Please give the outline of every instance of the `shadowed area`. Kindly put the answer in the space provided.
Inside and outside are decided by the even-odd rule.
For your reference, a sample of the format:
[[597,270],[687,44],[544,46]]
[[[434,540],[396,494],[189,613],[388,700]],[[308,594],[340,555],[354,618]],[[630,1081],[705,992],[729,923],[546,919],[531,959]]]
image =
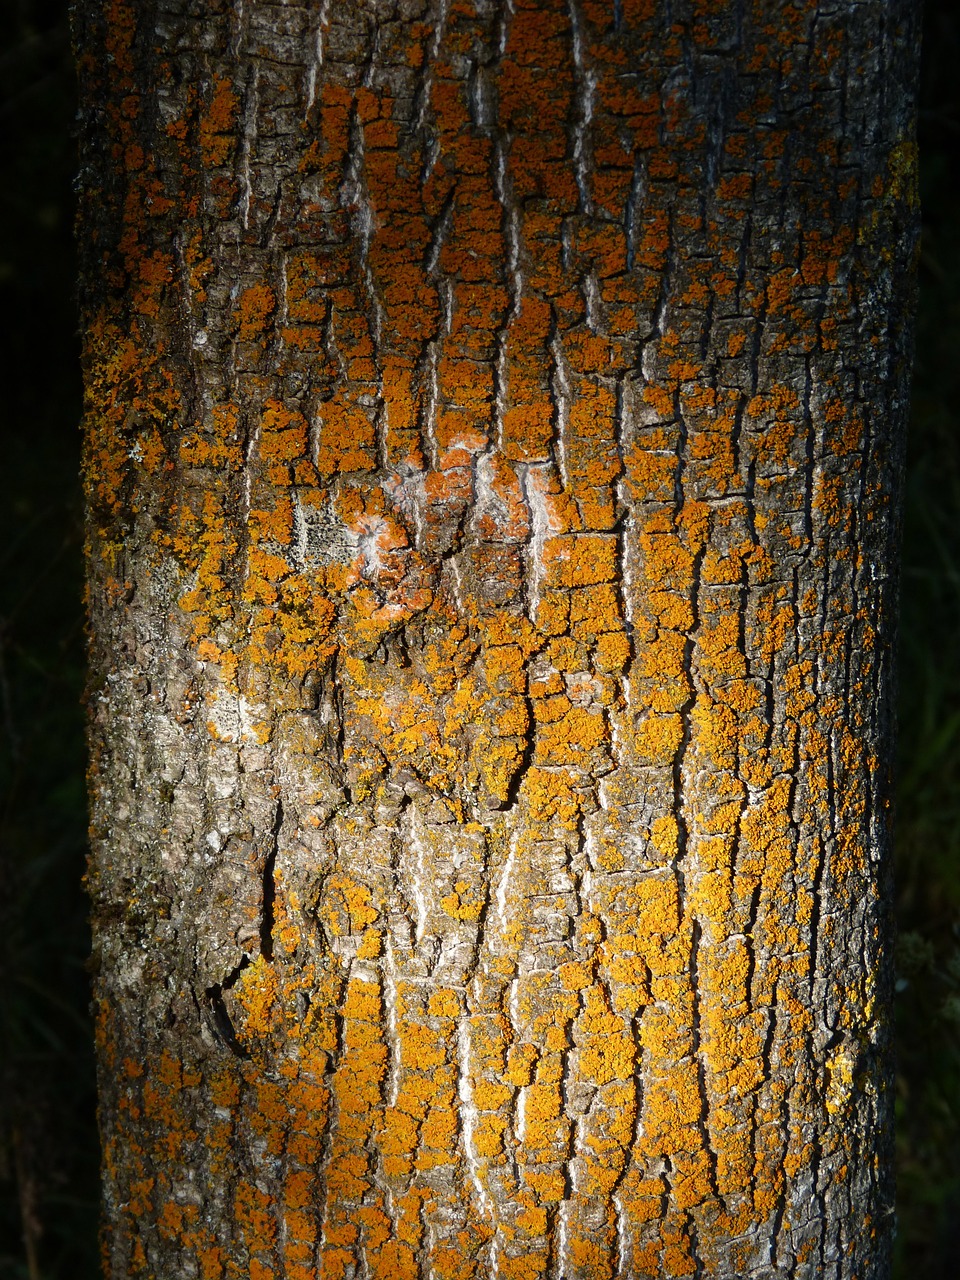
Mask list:
[[0,506],[0,1001],[0,1275],[16,1280],[97,1275],[98,1180],[92,1042],[89,1016],[87,902],[81,885],[86,849],[82,695],[84,655],[79,470],[80,389],[75,294],[76,264],[72,237],[75,89],[65,5],[14,0],[0,7],[0,348],[0,438],[4,442]]

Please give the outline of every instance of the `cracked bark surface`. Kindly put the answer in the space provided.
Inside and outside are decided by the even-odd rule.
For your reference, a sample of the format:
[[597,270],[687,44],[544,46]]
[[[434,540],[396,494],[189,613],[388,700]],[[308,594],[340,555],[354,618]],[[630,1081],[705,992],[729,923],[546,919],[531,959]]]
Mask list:
[[913,0],[757,2],[365,0],[345,5],[81,0],[75,20],[82,101],[81,217],[91,635],[92,864],[107,1276],[309,1278],[884,1277],[892,1224],[887,810],[897,510],[917,219],[912,118],[918,18]]

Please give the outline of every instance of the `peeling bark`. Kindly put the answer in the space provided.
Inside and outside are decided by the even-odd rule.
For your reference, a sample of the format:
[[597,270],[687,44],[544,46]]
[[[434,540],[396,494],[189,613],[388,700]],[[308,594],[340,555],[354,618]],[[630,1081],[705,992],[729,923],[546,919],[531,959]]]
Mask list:
[[884,1277],[891,1238],[888,783],[896,533],[917,218],[912,109],[918,34],[914,0],[700,3],[660,0],[366,0],[341,5],[81,0],[75,22],[82,98],[81,217],[91,638],[92,864],[107,1276],[339,1278]]

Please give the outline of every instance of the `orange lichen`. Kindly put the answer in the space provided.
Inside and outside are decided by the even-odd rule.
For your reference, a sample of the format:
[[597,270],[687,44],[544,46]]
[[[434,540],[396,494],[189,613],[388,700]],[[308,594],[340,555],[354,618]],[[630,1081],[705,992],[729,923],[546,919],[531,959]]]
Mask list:
[[[436,1275],[480,1275],[541,1276],[550,1265],[597,1277],[621,1269],[675,1277],[718,1268],[716,1246],[771,1217],[803,1162],[818,1107],[840,1118],[857,1099],[853,1037],[812,1072],[797,1044],[808,1034],[811,931],[826,948],[833,925],[817,912],[818,876],[845,902],[863,888],[868,776],[879,768],[844,706],[819,694],[856,644],[868,656],[878,634],[862,600],[823,616],[819,538],[828,530],[836,575],[867,570],[861,531],[881,509],[872,496],[860,522],[849,485],[864,480],[869,423],[818,363],[841,340],[853,230],[820,222],[769,252],[751,242],[746,267],[728,231],[777,192],[787,140],[783,130],[732,117],[708,200],[699,200],[705,128],[680,89],[647,85],[629,41],[652,41],[680,66],[683,39],[709,50],[717,7],[699,3],[688,27],[655,35],[649,0],[623,0],[616,25],[600,1],[517,0],[496,65],[462,78],[487,30],[473,5],[453,2],[442,33],[413,21],[381,36],[391,69],[430,68],[429,91],[416,91],[436,144],[421,155],[406,100],[374,69],[357,83],[312,82],[296,181],[274,211],[282,253],[263,259],[256,128],[248,128],[239,182],[240,110],[272,139],[268,94],[296,94],[289,71],[246,100],[225,74],[190,88],[153,152],[132,89],[134,12],[111,5],[112,117],[126,185],[111,288],[129,290],[130,323],[105,310],[89,327],[87,490],[110,603],[126,596],[122,521],[142,514],[205,685],[196,733],[213,761],[238,752],[253,815],[283,806],[262,904],[242,904],[244,962],[219,992],[241,1053],[230,1068],[125,1059],[120,1127],[104,1153],[111,1178],[128,1168],[123,1214],[183,1243],[202,1276],[232,1276],[240,1263],[173,1192],[167,1169],[199,1146],[217,1174],[241,1146],[262,1177],[231,1175],[233,1218],[250,1276],[373,1276],[419,1275],[426,1250]],[[204,400],[158,335],[181,286],[200,352],[212,328],[232,371]],[[818,362],[813,404],[803,406],[789,374],[742,389],[775,352]],[[912,152],[899,147],[868,198],[883,205],[912,198]],[[218,319],[204,310],[222,287],[223,227],[244,264],[240,288]],[[872,1015],[871,995],[860,989],[839,995],[839,1026],[851,1032]],[[183,260],[153,231],[183,193]],[[181,1121],[195,1093],[215,1116],[202,1136]],[[315,725],[316,743],[287,755],[293,719]],[[829,285],[838,300],[819,321],[809,298]],[[780,39],[744,56],[760,77]],[[817,191],[815,157],[798,157],[804,190]],[[177,155],[176,182],[161,182],[166,156]]]
[[270,324],[277,305],[273,290],[268,285],[256,284],[245,289],[240,295],[235,314],[238,340],[247,342],[261,339]]
[[225,165],[233,154],[237,144],[235,129],[241,102],[228,78],[214,77],[208,102],[200,120],[199,133],[199,142],[203,163],[211,168]]

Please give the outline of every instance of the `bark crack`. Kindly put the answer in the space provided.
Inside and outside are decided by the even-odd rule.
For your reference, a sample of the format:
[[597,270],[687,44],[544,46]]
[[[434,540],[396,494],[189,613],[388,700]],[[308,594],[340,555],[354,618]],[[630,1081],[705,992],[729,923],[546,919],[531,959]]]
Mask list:
[[277,890],[275,869],[279,846],[279,839],[283,821],[283,801],[277,800],[276,813],[271,833],[271,841],[264,862],[261,889],[261,916],[259,933],[260,953],[269,963],[274,958],[274,938],[276,895]]

